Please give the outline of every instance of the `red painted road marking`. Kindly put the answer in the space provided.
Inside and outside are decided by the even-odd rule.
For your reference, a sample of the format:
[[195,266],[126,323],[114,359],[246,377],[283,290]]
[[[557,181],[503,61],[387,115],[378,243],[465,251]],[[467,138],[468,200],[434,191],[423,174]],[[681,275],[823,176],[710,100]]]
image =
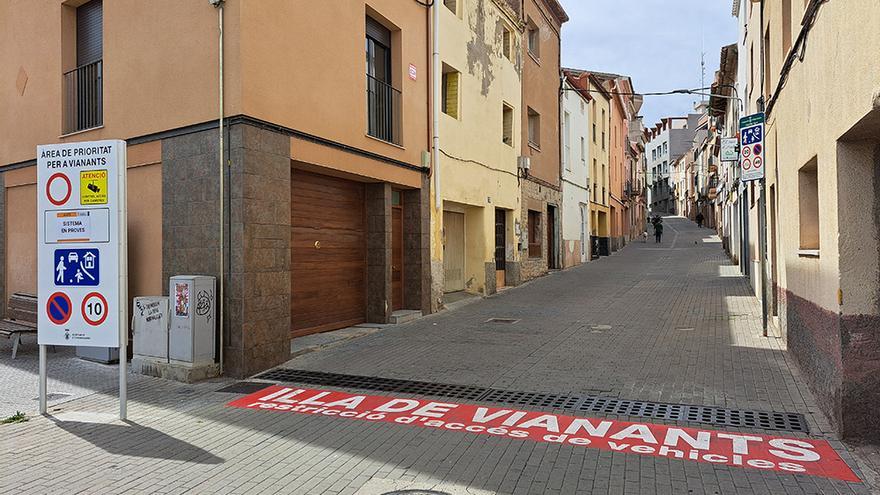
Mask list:
[[657,457],[674,458],[739,467],[797,473],[856,482],[861,481],[826,441],[806,438],[779,437],[747,433],[737,433],[653,424],[616,421],[425,400],[355,394],[333,391],[273,386],[231,402],[227,406],[232,407],[349,418],[377,422],[386,422],[553,443],[563,444]]
[[[69,200],[72,190],[72,186],[70,180],[65,174],[59,173],[54,173],[48,180],[46,184],[46,194],[49,201],[55,206],[62,206]],[[51,190],[52,185],[58,178],[64,181],[66,189],[66,193],[64,194],[62,199],[57,199],[52,195]]]

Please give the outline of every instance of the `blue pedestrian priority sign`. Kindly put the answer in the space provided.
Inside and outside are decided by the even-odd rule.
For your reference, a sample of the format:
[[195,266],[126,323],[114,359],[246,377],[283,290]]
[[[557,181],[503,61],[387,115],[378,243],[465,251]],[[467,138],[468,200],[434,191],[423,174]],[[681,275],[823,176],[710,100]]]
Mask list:
[[740,118],[739,132],[740,134],[740,179],[745,182],[764,179],[765,159],[764,152],[765,124],[765,120],[763,112]]
[[95,249],[55,249],[53,258],[54,268],[54,280],[56,286],[98,286],[100,282],[100,274],[99,251]]

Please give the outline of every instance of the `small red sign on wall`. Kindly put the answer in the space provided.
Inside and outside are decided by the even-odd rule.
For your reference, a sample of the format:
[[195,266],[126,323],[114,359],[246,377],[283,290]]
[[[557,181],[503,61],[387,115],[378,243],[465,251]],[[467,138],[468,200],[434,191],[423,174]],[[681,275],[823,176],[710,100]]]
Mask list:
[[415,65],[411,64],[409,64],[408,72],[409,76],[410,79],[414,81],[417,80],[417,69]]

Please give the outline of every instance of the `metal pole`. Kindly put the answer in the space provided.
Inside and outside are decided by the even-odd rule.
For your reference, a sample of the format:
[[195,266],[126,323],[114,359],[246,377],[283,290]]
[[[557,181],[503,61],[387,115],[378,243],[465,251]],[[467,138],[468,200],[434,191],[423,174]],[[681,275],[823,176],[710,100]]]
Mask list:
[[767,240],[766,223],[766,196],[765,185],[766,179],[761,179],[759,210],[759,231],[760,247],[759,251],[760,259],[761,281],[762,322],[763,334],[764,338],[768,336],[768,305],[766,267]]
[[39,413],[43,415],[47,414],[47,346],[41,344],[39,347]]
[[219,327],[219,375],[224,374],[224,323],[225,251],[224,247],[225,207],[225,153],[224,130],[224,53],[223,46],[224,40],[223,23],[224,5],[222,0],[213,3],[218,10],[218,27],[219,33],[218,48],[219,56],[218,63],[219,67],[218,84],[219,100],[218,104],[219,108],[218,124],[219,134],[219,247],[219,285],[218,289],[219,303],[219,313],[218,317]]
[[[127,419],[127,340],[128,336],[125,330],[127,323],[124,321],[120,323],[120,330],[122,334],[120,336],[119,359],[119,398],[120,404],[119,415],[119,419],[123,421]],[[128,292],[123,289],[123,293]]]
[[119,348],[119,399],[120,403],[119,420],[127,420],[127,373],[128,321],[128,290],[127,213],[127,156],[121,151],[117,164],[120,168],[118,180],[119,184],[118,207],[120,212],[119,219],[119,239],[120,279],[119,283],[121,310],[119,326],[120,337]]

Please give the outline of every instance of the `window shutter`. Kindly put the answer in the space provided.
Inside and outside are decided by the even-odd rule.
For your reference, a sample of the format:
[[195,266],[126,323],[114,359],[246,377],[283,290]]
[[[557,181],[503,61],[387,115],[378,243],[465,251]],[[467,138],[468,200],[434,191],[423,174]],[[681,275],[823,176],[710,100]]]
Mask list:
[[371,38],[387,48],[391,48],[391,34],[389,30],[371,18],[367,17],[366,20],[366,36]]
[[76,34],[77,66],[81,66],[93,63],[102,59],[103,51],[103,17],[102,0],[92,0],[76,8]]
[[458,119],[458,106],[459,84],[459,73],[457,72],[446,73],[447,80],[446,91],[447,91],[446,106],[446,113],[452,117]]

